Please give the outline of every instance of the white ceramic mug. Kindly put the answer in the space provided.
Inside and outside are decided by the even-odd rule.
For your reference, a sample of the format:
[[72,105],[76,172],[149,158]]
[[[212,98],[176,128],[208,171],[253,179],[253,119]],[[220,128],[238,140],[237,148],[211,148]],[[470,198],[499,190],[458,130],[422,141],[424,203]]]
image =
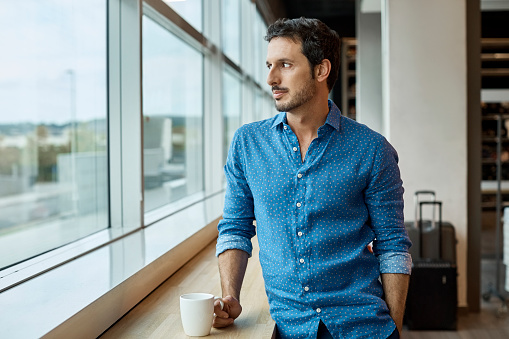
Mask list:
[[221,298],[207,293],[188,293],[180,296],[180,307],[182,324],[185,332],[188,336],[206,336],[210,334],[212,324],[214,315],[214,300],[220,299],[222,309],[224,305]]

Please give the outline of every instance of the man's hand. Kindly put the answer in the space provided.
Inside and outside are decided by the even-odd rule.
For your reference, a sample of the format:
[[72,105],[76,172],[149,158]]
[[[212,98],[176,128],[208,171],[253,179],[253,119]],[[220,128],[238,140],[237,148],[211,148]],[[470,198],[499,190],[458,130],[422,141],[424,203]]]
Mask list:
[[221,310],[220,300],[216,300],[214,304],[214,312],[216,315],[213,322],[213,327],[218,328],[226,327],[231,325],[234,321],[240,314],[242,310],[242,308],[238,300],[231,296],[227,296],[222,299],[224,306]]

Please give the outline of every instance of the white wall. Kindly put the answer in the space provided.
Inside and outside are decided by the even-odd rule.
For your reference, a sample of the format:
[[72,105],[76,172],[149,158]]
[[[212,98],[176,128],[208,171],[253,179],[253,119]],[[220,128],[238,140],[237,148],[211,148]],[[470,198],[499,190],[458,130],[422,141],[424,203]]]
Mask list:
[[438,200],[443,201],[443,218],[455,225],[458,241],[458,296],[459,306],[466,306],[467,174],[467,145],[466,122],[467,115],[466,54],[466,0],[382,0],[382,51],[385,133],[400,155],[400,167],[405,189],[405,219],[413,219],[413,192],[420,189],[431,189],[436,191]]
[[357,1],[356,25],[356,34],[358,41],[357,45],[356,82],[356,103],[357,121],[365,124],[372,129],[380,133],[384,130],[382,116],[382,72],[381,49],[381,13],[363,13]]

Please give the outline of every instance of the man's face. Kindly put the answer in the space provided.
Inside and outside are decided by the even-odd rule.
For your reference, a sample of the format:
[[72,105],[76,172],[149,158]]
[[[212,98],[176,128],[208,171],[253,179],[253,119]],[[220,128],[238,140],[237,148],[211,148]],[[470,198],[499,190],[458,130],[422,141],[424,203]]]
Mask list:
[[275,105],[278,111],[282,111],[289,112],[305,104],[311,100],[316,92],[316,85],[314,79],[312,79],[310,67],[308,60],[301,51],[301,42],[295,42],[288,38],[281,37],[274,38],[269,42],[266,65],[269,69],[269,73],[267,77],[267,83],[271,86]]

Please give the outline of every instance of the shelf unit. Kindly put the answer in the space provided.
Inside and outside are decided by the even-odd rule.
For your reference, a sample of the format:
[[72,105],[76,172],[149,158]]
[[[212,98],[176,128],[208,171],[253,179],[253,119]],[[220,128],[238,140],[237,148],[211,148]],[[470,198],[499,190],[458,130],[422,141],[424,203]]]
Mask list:
[[341,57],[341,79],[342,83],[341,90],[341,97],[342,105],[341,110],[344,115],[352,119],[356,120],[356,66],[357,44],[357,40],[354,38],[342,38]]
[[495,268],[494,282],[489,282],[489,290],[483,293],[483,299],[489,300],[492,295],[498,297],[505,306],[506,299],[501,291],[500,283],[501,271],[504,270],[502,263],[503,243],[502,217],[504,208],[509,207],[509,39],[481,39],[481,46],[482,50],[481,55],[482,66],[481,71],[481,81],[482,85],[481,96],[482,128],[482,179],[481,186],[482,226],[481,230],[482,244],[481,255],[487,258],[494,258]]
[[509,39],[491,39],[481,39],[481,60],[482,64],[481,73],[482,91],[481,89],[482,113],[482,182],[481,186],[483,210],[494,210],[497,206],[497,194],[500,194],[500,207],[506,207],[509,203]]

